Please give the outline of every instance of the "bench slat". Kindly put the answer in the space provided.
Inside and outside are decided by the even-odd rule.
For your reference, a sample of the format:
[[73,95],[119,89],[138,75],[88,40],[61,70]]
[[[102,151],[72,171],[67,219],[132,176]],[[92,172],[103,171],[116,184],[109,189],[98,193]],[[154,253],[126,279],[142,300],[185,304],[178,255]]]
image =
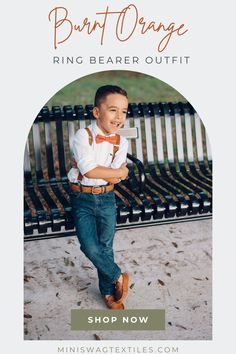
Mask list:
[[185,162],[184,161],[184,157],[183,140],[182,129],[181,116],[179,113],[175,113],[174,119],[175,117],[176,131],[177,147],[177,151],[178,161],[181,163]]
[[187,152],[187,157],[189,162],[193,162],[194,160],[193,147],[192,130],[191,121],[191,117],[189,113],[185,113],[184,115],[185,123],[186,134]]
[[44,109],[42,112],[42,117],[43,117],[45,121],[44,126],[45,139],[46,149],[46,153],[47,163],[46,163],[49,180],[54,181],[55,181],[55,176],[54,165],[53,160],[54,162],[52,146],[51,134],[51,130],[50,113],[48,109]]
[[165,132],[167,148],[167,159],[169,163],[173,163],[174,161],[174,154],[173,145],[172,130],[171,119],[168,107],[167,105],[163,105],[164,109],[163,115],[164,113],[165,128]]
[[204,160],[203,149],[203,145],[202,140],[203,142],[202,133],[202,124],[199,115],[196,113],[194,113],[194,117],[196,133],[196,145],[198,160],[200,162]]
[[160,164],[164,164],[164,157],[163,140],[162,129],[160,111],[160,107],[155,104],[153,105],[155,124],[156,134],[157,152],[158,161]]
[[207,132],[206,135],[206,144],[207,156],[208,160],[207,158],[208,161],[212,161],[212,156],[210,143]]
[[33,143],[35,162],[36,175],[38,182],[39,182],[43,180],[42,166],[41,161],[41,143],[39,127],[39,123],[34,123],[32,128],[33,138]]
[[63,141],[64,141],[63,133],[62,120],[62,116],[60,107],[53,107],[52,111],[55,118],[56,126],[57,150],[58,155],[59,171],[60,176],[62,180],[66,179],[67,171],[66,173],[65,158],[64,149],[64,145]]
[[[31,176],[31,169],[29,153],[29,144],[28,139],[25,145],[24,156],[24,172],[27,179],[28,181],[29,177],[27,176]],[[30,178],[31,180],[31,177]]]
[[142,105],[142,111],[144,119],[145,132],[146,144],[147,155],[147,159],[149,163],[154,163],[154,159],[153,148],[154,150],[153,143],[153,138],[152,134],[155,132],[152,132],[151,123],[151,117],[149,113],[148,106],[146,105]]
[[138,131],[138,136],[136,140],[135,138],[136,152],[136,156],[139,160],[143,162],[143,158],[142,139],[141,124],[140,120],[138,106],[135,104],[131,104],[130,107],[131,114],[133,117],[134,121],[134,125]]

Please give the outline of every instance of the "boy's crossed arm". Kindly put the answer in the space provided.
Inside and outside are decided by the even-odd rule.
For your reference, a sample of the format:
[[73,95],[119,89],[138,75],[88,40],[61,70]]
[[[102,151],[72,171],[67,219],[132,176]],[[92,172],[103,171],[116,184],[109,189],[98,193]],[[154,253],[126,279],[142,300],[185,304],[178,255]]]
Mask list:
[[121,168],[113,168],[101,166],[98,166],[84,174],[87,178],[98,179],[103,179],[110,183],[111,183],[115,184],[120,182],[120,180],[123,180],[127,178],[129,170],[126,166],[126,163],[124,163],[119,167]]
[[[112,184],[116,184],[120,182],[120,180],[123,180],[127,178],[129,170],[126,166],[128,164],[124,163],[119,167],[121,168],[115,168],[100,166],[98,166],[84,174],[87,178],[96,179],[103,179],[108,182]],[[77,168],[77,164],[75,159],[73,157],[72,162],[72,166],[73,168]]]

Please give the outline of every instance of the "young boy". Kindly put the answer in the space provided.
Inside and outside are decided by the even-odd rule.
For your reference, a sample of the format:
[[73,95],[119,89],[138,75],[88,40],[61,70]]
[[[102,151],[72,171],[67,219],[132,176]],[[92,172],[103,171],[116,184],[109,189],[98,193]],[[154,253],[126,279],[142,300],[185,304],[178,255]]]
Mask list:
[[102,295],[108,308],[115,309],[124,309],[123,303],[128,294],[128,273],[122,273],[118,265],[114,262],[113,247],[113,241],[115,232],[116,220],[116,208],[114,190],[114,184],[118,183],[122,180],[127,178],[128,174],[128,170],[126,166],[126,158],[128,147],[128,140],[117,134],[118,129],[122,127],[126,119],[128,104],[128,100],[126,91],[117,86],[109,85],[99,87],[96,93],[93,111],[93,116],[97,119],[87,128],[78,130],[74,137],[73,146],[74,157],[78,168],[73,168],[69,171],[68,175],[71,191],[71,201],[77,236],[79,240],[81,250],[91,261],[97,269],[99,281],[99,288]]

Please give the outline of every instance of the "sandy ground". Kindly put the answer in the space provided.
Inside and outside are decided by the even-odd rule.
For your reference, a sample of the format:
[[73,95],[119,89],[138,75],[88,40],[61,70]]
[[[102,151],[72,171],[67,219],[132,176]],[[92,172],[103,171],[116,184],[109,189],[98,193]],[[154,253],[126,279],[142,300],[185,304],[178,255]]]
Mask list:
[[125,303],[126,309],[166,309],[166,329],[162,331],[70,331],[70,309],[106,309],[98,290],[96,271],[90,261],[82,254],[76,237],[63,238],[29,242],[25,243],[25,291],[24,295],[25,307],[24,316],[25,340],[93,340],[97,337],[103,340],[141,339],[154,340],[210,340],[212,336],[212,259],[211,255],[212,241],[212,220],[206,220],[128,230],[118,231],[115,240],[115,259],[122,269],[129,272],[131,278],[130,283],[129,296]]

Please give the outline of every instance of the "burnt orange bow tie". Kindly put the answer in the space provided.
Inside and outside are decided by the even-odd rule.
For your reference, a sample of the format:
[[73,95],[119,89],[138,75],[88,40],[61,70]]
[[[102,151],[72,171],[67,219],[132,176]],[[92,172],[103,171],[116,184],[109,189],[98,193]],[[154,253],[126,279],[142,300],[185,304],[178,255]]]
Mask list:
[[99,135],[100,134],[96,135],[96,143],[98,144],[103,142],[106,141],[112,144],[116,144],[118,143],[117,138],[117,136],[116,135],[108,137],[107,136]]

